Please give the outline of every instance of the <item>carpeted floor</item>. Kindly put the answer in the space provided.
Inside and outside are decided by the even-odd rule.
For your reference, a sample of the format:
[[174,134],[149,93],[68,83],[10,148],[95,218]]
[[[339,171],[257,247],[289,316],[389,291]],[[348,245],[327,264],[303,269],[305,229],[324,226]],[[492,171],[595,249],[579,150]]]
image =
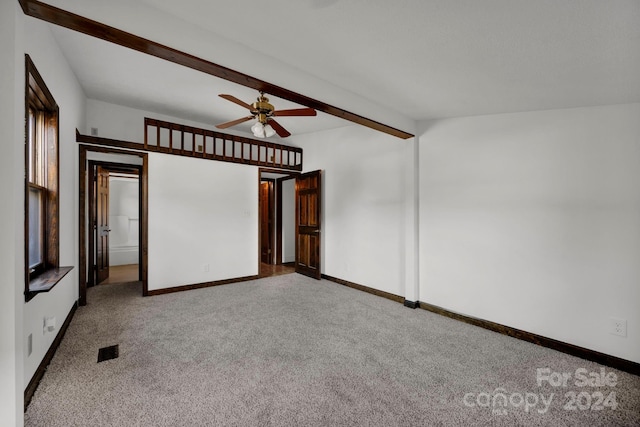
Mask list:
[[[89,288],[88,305],[79,308],[26,413],[25,426],[342,426],[360,425],[375,426],[413,425],[428,426],[514,425],[533,426],[640,426],[640,378],[606,367],[607,386],[580,385],[582,377],[596,377],[603,366],[420,310],[412,310],[394,302],[326,281],[317,281],[295,274],[264,279],[147,298],[141,297],[140,283]],[[97,363],[98,349],[118,344],[119,358]],[[564,373],[571,375],[565,387],[550,385]],[[538,370],[547,380],[537,383]]]

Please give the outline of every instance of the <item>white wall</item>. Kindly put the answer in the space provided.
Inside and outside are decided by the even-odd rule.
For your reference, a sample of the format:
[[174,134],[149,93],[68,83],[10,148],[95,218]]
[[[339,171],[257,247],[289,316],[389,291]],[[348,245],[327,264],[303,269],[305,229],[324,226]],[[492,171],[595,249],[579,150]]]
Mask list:
[[22,332],[23,325],[22,312],[24,301],[23,250],[24,232],[24,213],[23,200],[24,180],[23,176],[24,154],[21,148],[24,142],[24,97],[23,16],[17,1],[1,1],[0,6],[0,86],[0,148],[2,154],[0,158],[0,210],[0,382],[0,419],[5,426],[21,426],[23,422],[23,361]]
[[[258,168],[249,166],[153,153],[149,153],[149,290],[256,275],[258,270]],[[203,267],[208,264],[209,272]]]
[[[5,202],[0,210],[0,225],[2,232],[0,261],[3,278],[0,288],[2,321],[0,367],[2,378],[0,389],[0,417],[6,425],[22,425],[23,392],[58,331],[43,335],[42,324],[44,316],[56,316],[59,325],[64,321],[77,297],[77,274],[73,271],[50,292],[38,295],[28,303],[24,303],[24,234],[24,180],[24,54],[28,52],[60,107],[60,260],[62,265],[75,265],[77,258],[77,204],[75,176],[77,153],[74,130],[84,122],[84,95],[54,42],[46,24],[23,16],[17,2],[2,2],[0,6],[2,66],[0,81],[1,94],[0,111],[2,142],[0,193]],[[28,357],[26,350],[26,341],[29,333],[33,333],[33,353]]]
[[[610,106],[450,119],[423,123],[420,141],[420,300],[468,315],[492,321],[640,363],[640,227],[640,104]],[[609,334],[609,317],[620,317],[628,320],[628,336],[624,338]]]
[[404,189],[404,175],[403,156],[407,141],[357,126],[351,126],[328,131],[291,137],[304,149],[304,171],[323,169],[322,273],[328,275],[398,295],[404,295]]
[[[153,112],[136,109],[91,99],[87,99],[87,119],[84,134],[90,134],[91,128],[97,128],[99,137],[110,138],[140,143],[144,143],[144,118],[147,117],[220,132],[215,128],[215,124],[209,124],[177,118]],[[253,137],[252,135],[243,132],[239,132],[234,129],[225,129],[224,133],[237,135],[247,137]],[[119,124],[114,127],[114,123]]]
[[282,249],[282,263],[295,262],[295,179],[290,179],[282,182]]
[[[255,275],[258,274],[258,167],[155,153],[149,153],[149,224],[148,289],[152,290]],[[142,143],[144,134],[144,117],[151,117],[192,126],[209,129],[214,126],[88,99],[86,127],[88,133],[92,127],[97,127],[99,136]],[[204,271],[205,264],[209,264],[209,271]]]
[[137,264],[139,251],[139,178],[109,177],[109,226],[111,230],[109,237],[109,266]]
[[[85,100],[84,93],[54,40],[47,23],[26,17],[24,30],[25,38],[25,52],[29,54],[60,108],[59,140],[60,218],[60,266],[77,266],[78,254],[77,236],[78,228],[78,190],[77,175],[78,151],[75,135],[76,128],[81,129],[85,121]],[[52,291],[40,294],[24,305],[24,327],[22,339],[25,349],[28,334],[33,334],[33,353],[28,357],[25,350],[24,359],[23,388],[27,385],[48,349],[78,296],[78,272],[76,268],[57,284]],[[58,328],[54,331],[43,334],[43,320],[45,316],[56,316]],[[21,217],[17,229],[24,229]]]

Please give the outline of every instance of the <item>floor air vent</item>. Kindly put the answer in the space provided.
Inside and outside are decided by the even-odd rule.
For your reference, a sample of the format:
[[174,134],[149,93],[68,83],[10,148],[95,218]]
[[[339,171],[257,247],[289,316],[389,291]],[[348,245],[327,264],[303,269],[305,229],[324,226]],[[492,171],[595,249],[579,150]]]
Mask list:
[[100,363],[100,362],[112,359],[118,358],[119,354],[119,350],[118,345],[114,345],[108,347],[100,348],[98,354],[98,358],[97,362]]

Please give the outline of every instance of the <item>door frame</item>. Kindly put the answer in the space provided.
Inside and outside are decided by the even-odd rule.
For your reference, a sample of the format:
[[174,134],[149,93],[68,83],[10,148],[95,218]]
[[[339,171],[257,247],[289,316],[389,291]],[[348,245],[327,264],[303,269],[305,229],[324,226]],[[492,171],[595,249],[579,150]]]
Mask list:
[[89,168],[88,153],[101,153],[133,156],[142,158],[142,165],[136,165],[113,162],[126,167],[135,167],[139,168],[139,256],[139,279],[142,283],[142,296],[148,296],[148,153],[116,149],[80,143],[79,148],[79,267],[79,274],[78,293],[79,305],[83,306],[87,304],[87,287],[89,271],[87,262],[88,256],[88,213],[89,205],[88,182]]
[[[295,180],[296,175],[289,175],[284,177],[276,179],[275,187],[276,195],[275,208],[276,206],[276,257],[275,264],[279,265],[283,264],[283,211],[283,181]],[[295,204],[295,181],[294,182],[293,196],[294,198],[294,206]],[[295,205],[294,208],[294,212],[292,212],[294,217],[294,227],[295,225]]]
[[[268,211],[268,215],[270,219],[267,223],[270,230],[268,234],[270,238],[269,248],[270,252],[267,256],[268,260],[268,264],[275,265],[277,248],[275,248],[274,237],[276,232],[275,225],[277,223],[276,214],[277,211],[275,203],[275,179],[269,178],[261,178],[260,183],[259,208],[259,226],[260,242],[260,262],[263,263],[263,256],[262,245],[263,241],[262,237],[264,220],[263,215],[263,204],[267,203],[269,208]],[[263,196],[262,185],[268,184],[268,190],[267,201]]]
[[[275,236],[275,265],[282,264],[282,230],[283,226],[282,221],[282,182],[290,179],[294,179],[302,173],[299,172],[285,171],[277,169],[265,168],[259,168],[258,179],[258,210],[260,213],[260,185],[262,181],[274,181],[275,199],[274,207],[276,211],[274,232]],[[260,217],[258,217],[258,271],[260,274],[261,264],[261,255],[262,241],[261,243]],[[274,177],[262,177],[262,173],[274,175]]]
[[[139,187],[142,166],[94,160],[88,160],[88,196],[88,254],[87,263],[88,261],[87,287],[91,287],[98,284],[97,279],[96,263],[93,261],[95,257],[96,239],[96,234],[93,227],[97,216],[97,209],[95,187],[93,184],[96,178],[94,167],[99,166],[108,172],[132,174],[137,176]],[[140,267],[137,280],[141,280]],[[139,207],[140,209],[140,192],[139,194]]]

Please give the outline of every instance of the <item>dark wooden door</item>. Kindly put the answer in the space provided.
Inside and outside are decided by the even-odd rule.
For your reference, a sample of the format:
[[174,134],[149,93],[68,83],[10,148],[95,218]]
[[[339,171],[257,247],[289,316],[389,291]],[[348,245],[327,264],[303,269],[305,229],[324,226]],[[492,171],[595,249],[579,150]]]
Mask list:
[[97,285],[109,277],[109,232],[111,231],[109,227],[109,171],[97,165],[96,178],[96,278]]
[[296,178],[296,247],[295,268],[296,272],[318,279],[321,279],[321,259],[320,255],[321,235],[321,171],[319,170],[303,174]]
[[274,253],[273,248],[274,244],[273,239],[274,213],[273,182],[262,182],[260,185],[260,210],[261,262],[263,263],[270,264],[274,263],[273,257]]

